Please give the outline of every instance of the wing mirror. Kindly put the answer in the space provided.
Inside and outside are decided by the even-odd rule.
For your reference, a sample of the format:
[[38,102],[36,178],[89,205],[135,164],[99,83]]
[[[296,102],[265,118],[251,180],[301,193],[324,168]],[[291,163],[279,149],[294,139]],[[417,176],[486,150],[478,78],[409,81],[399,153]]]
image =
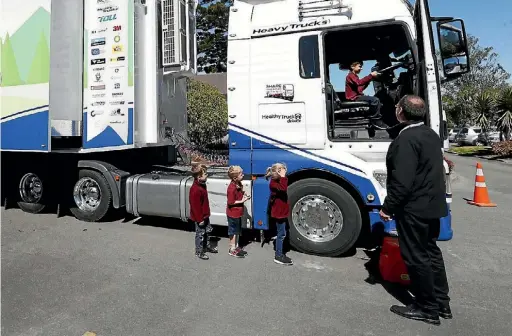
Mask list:
[[457,19],[446,21],[441,21],[437,23],[437,29],[439,41],[441,59],[443,67],[443,73],[446,78],[450,78],[457,77],[470,71],[469,58],[469,54],[465,29],[463,20]]

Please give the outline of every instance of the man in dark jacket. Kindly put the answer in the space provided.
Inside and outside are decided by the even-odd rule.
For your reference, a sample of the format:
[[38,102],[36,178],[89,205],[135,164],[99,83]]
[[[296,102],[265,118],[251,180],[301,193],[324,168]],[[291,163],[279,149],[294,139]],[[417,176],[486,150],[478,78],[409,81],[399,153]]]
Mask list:
[[393,217],[396,221],[401,254],[407,267],[411,283],[411,291],[415,298],[415,304],[405,307],[392,305],[391,311],[403,317],[427,322],[436,325],[440,324],[439,317],[452,318],[449,302],[447,278],[442,253],[436,243],[440,230],[440,218],[446,216],[448,212],[445,197],[444,169],[440,138],[431,128],[423,124],[425,117],[425,103],[420,97],[409,95],[402,98],[396,106],[396,115],[400,124],[390,129],[390,134],[396,137],[390,145],[386,158],[387,172],[387,194],[380,215],[385,222]]

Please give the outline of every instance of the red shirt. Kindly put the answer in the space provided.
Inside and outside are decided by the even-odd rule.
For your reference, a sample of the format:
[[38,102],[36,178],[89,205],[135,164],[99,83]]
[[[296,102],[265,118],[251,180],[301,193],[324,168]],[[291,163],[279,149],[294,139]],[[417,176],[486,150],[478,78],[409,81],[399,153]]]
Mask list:
[[355,100],[359,96],[363,95],[363,92],[369,84],[373,78],[371,74],[366,76],[361,79],[355,74],[350,71],[346,78],[345,95],[347,100]]
[[242,200],[244,194],[242,186],[237,184],[237,183],[232,181],[229,185],[227,191],[227,202],[226,213],[228,217],[235,218],[242,218],[244,211],[244,207],[243,203],[235,204],[234,205],[235,201],[239,201]]
[[277,219],[283,219],[288,217],[289,213],[289,208],[287,191],[288,185],[288,177],[282,177],[277,180],[272,179],[269,185],[270,191],[270,195],[271,217]]
[[197,179],[195,179],[189,193],[190,213],[190,220],[197,222],[201,222],[210,216],[210,211],[208,195],[207,189],[205,184],[199,183]]

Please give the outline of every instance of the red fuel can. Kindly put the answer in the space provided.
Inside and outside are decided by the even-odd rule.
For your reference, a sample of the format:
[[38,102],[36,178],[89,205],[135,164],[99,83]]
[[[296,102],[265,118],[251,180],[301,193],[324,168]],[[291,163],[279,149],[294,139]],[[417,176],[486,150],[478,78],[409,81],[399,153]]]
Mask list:
[[409,285],[410,281],[407,269],[401,256],[400,251],[398,239],[397,237],[384,237],[383,243],[379,260],[379,269],[383,280],[394,283],[398,283],[404,285]]

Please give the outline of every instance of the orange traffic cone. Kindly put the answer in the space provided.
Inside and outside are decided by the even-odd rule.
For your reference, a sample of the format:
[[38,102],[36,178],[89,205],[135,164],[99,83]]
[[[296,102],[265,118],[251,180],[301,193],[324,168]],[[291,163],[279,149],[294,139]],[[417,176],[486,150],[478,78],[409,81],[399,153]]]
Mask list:
[[496,207],[497,205],[491,202],[488,193],[483,172],[482,165],[477,161],[476,170],[475,184],[473,201],[469,200],[467,202],[468,204],[475,205],[481,207]]

